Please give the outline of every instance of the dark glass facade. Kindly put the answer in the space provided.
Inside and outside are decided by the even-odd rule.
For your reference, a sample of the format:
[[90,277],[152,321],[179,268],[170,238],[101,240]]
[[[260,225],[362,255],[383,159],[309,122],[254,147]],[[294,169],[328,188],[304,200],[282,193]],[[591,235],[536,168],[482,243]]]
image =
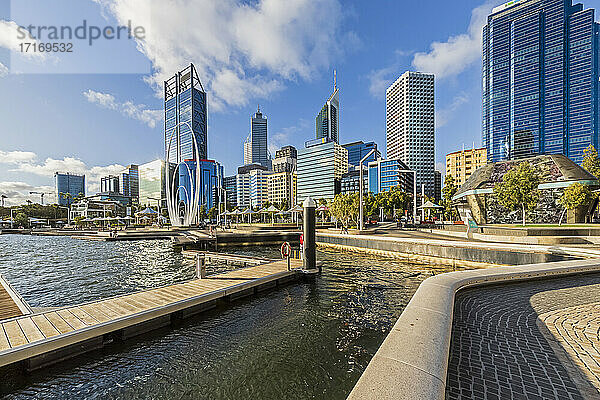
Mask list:
[[387,191],[396,186],[400,186],[401,190],[408,193],[412,193],[414,189],[414,173],[410,171],[407,165],[400,160],[377,160],[368,164],[368,178],[369,192],[376,194]]
[[233,176],[224,177],[224,187],[226,191],[227,201],[228,206],[237,207],[237,178],[234,174]]
[[[58,172],[54,174],[55,181],[56,195],[57,201],[59,205],[68,205],[72,204],[72,199],[73,198],[81,194],[85,195],[85,175],[77,175],[58,173]],[[72,198],[71,199],[70,199],[63,195],[61,197],[60,193],[66,194],[70,194]]]
[[325,142],[331,141],[339,143],[339,90],[334,86],[334,91],[320,111],[315,119],[316,139],[321,139]]
[[268,126],[267,119],[259,110],[251,117],[251,132],[250,137],[251,145],[251,163],[256,163],[268,168],[270,168],[267,150],[267,130]]
[[[342,145],[348,150],[348,164],[355,167],[359,165],[361,159],[367,155],[373,149],[377,150],[377,144],[374,142],[370,142],[364,143],[362,140],[357,142],[350,143]],[[375,152],[366,159],[363,163],[364,167],[368,166],[368,163],[377,159],[378,152]]]
[[483,93],[482,140],[491,162],[509,159],[530,157],[537,154],[564,154],[577,162],[581,162],[583,149],[591,144],[598,148],[598,81],[599,76],[598,59],[599,29],[594,17],[594,9],[584,10],[581,4],[573,5],[571,0],[521,0],[512,1],[493,10],[483,31],[483,69],[482,73]]

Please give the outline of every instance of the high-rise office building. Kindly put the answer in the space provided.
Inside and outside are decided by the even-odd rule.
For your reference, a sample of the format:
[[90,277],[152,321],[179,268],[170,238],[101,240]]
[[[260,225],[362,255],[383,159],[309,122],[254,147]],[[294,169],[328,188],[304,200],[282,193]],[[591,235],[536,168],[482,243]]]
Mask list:
[[278,206],[282,204],[288,209],[296,205],[297,175],[295,172],[290,172],[284,171],[282,172],[275,172],[267,176],[267,181],[268,201],[272,204]]
[[110,176],[103,177],[101,178],[100,191],[102,193],[107,193],[118,194],[120,193],[119,184],[119,176],[109,175]]
[[348,151],[342,146],[335,142],[326,142],[298,150],[297,171],[298,180],[297,199],[298,202],[303,202],[306,197],[310,196],[314,199],[333,199],[341,190],[341,183],[342,175],[348,171]]
[[436,170],[434,173],[434,196],[433,196],[436,202],[440,201],[442,197],[442,176],[441,172]]
[[180,165],[179,170],[179,196],[180,202],[187,204],[193,199],[193,187],[197,187],[200,191],[199,204],[205,206],[207,210],[217,205],[218,201],[218,192],[216,188],[222,188],[223,172],[223,168],[219,163],[212,160],[199,160],[200,174],[197,181],[194,173],[197,167],[195,161],[188,160],[183,163],[188,167],[184,168]]
[[455,183],[458,187],[462,186],[475,170],[487,164],[487,152],[486,148],[473,148],[446,154],[446,175],[452,176]]
[[146,206],[156,205],[160,203],[161,207],[166,207],[165,180],[165,161],[159,159],[138,166],[138,177],[139,199],[139,205]]
[[237,207],[237,180],[236,175],[224,177],[223,182],[224,188],[226,192],[227,200],[227,205],[233,207]]
[[259,164],[248,164],[238,168],[238,172],[236,176],[236,202],[238,208],[246,208],[250,206],[250,175],[251,171],[255,170],[266,171],[267,168]]
[[387,158],[400,160],[412,170],[416,171],[417,184],[420,192],[423,184],[425,187],[425,194],[432,197],[434,193],[435,147],[435,112],[434,99],[435,95],[433,74],[407,71],[394,82],[386,91],[386,148]]
[[268,199],[268,176],[273,172],[257,169],[255,169],[249,172],[249,187],[250,207],[257,209],[262,208],[264,204]]
[[297,150],[294,146],[288,145],[287,145],[276,151],[275,156],[275,158],[279,158],[284,157],[296,159],[298,155]]
[[61,173],[57,172],[54,174],[56,194],[56,198],[59,205],[69,205],[73,203],[73,198],[79,195],[85,195],[85,175],[76,175],[68,173]]
[[492,162],[509,159],[525,158],[538,154],[563,154],[577,162],[581,162],[583,150],[591,144],[598,148],[599,78],[599,26],[596,22],[593,8],[584,10],[581,4],[573,5],[571,0],[522,0],[509,2],[493,9],[483,29],[482,77],[483,91],[482,139],[487,151],[487,158]]
[[[207,147],[207,97],[194,65],[191,65],[164,82],[165,122],[165,150],[170,162],[178,164],[186,160],[198,160],[207,159],[208,154]],[[193,142],[197,142],[198,154]]]
[[125,196],[131,197],[133,203],[139,203],[139,174],[138,165],[132,164],[128,166],[123,171],[119,173],[119,192]]
[[335,71],[334,72],[334,85],[333,92],[321,109],[316,118],[316,138],[326,141],[332,141],[339,144],[339,91],[336,80]]
[[371,142],[355,141],[357,142],[348,143],[343,145],[348,151],[348,165],[355,167],[359,165],[361,159],[367,155],[370,151],[374,149],[376,151],[366,159],[363,164],[366,168],[369,162],[376,160],[378,155],[377,145],[375,142]]
[[270,165],[267,146],[268,141],[267,136],[268,125],[266,116],[262,115],[259,106],[257,112],[250,118],[250,133],[244,143],[244,164],[259,164],[270,169]]
[[376,194],[387,191],[394,187],[399,186],[401,190],[407,193],[414,193],[414,173],[410,171],[407,165],[400,160],[387,160],[379,159],[368,164],[368,182],[369,192]]

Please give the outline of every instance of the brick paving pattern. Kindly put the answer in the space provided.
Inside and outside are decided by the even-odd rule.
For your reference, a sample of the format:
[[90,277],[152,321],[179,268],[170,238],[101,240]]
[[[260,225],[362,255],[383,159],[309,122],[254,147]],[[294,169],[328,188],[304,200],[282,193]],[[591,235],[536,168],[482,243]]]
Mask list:
[[591,384],[579,367],[569,359],[567,354],[541,323],[538,327],[538,316],[572,307],[596,303],[600,297],[600,274],[480,287],[459,292],[456,297],[447,380],[446,399],[600,399],[600,394]]
[[600,392],[600,303],[592,303],[549,312],[539,316],[539,319],[567,353],[574,364],[578,366],[592,385]]

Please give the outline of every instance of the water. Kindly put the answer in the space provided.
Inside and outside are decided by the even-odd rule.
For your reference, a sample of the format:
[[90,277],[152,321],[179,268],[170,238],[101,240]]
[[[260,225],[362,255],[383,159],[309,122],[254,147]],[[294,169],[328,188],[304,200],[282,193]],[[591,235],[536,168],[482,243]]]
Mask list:
[[[321,249],[317,256],[323,263],[323,274],[313,283],[296,283],[224,306],[185,321],[176,326],[155,331],[124,342],[114,343],[102,349],[32,374],[22,374],[10,369],[0,370],[0,394],[8,398],[23,398],[216,399],[345,399],[421,281],[432,274],[446,270],[390,259]],[[61,237],[0,236],[0,272],[33,307],[63,306],[191,279],[195,270],[192,263],[174,251],[169,241],[91,242]],[[278,248],[236,248],[227,251],[242,254],[276,257]],[[208,273],[224,270],[225,266],[211,266]]]

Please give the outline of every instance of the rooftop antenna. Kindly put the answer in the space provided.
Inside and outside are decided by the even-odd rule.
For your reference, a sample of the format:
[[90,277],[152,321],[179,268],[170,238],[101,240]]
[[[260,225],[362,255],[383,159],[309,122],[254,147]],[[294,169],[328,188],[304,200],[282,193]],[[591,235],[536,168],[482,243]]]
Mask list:
[[337,88],[337,82],[336,71],[334,68],[334,92]]
[[258,102],[258,108],[257,113],[260,113],[260,106]]

